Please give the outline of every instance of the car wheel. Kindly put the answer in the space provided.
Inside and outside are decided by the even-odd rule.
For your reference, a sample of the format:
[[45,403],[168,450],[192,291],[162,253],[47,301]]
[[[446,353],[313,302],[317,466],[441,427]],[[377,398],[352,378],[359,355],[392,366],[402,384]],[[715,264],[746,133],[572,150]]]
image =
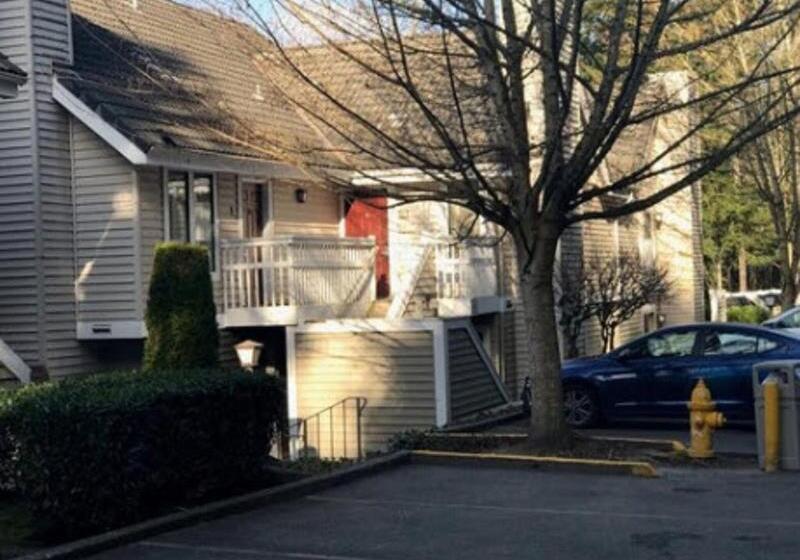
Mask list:
[[599,402],[595,394],[590,388],[580,385],[569,385],[564,387],[564,411],[567,423],[574,428],[586,428],[594,426],[598,423],[600,414]]

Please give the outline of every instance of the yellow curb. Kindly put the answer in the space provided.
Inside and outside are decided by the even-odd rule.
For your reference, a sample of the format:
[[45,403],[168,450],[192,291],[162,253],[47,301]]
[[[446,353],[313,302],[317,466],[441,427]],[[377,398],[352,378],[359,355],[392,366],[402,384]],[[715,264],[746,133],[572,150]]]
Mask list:
[[550,466],[562,466],[566,467],[573,466],[594,469],[603,472],[627,473],[636,476],[650,478],[658,478],[659,474],[653,465],[647,462],[637,461],[622,461],[599,459],[575,458],[548,456],[539,456],[508,454],[484,453],[471,453],[423,450],[414,450],[411,455],[415,457],[462,459],[488,461],[500,461],[526,463],[531,465]]
[[609,442],[632,443],[666,446],[670,446],[675,453],[685,453],[687,450],[686,446],[679,440],[651,438],[633,438],[625,437],[603,436],[584,436],[590,439]]
[[529,435],[522,433],[502,433],[460,432],[434,432],[429,436],[434,437],[449,438],[447,437],[462,438],[497,438],[520,439],[526,439]]

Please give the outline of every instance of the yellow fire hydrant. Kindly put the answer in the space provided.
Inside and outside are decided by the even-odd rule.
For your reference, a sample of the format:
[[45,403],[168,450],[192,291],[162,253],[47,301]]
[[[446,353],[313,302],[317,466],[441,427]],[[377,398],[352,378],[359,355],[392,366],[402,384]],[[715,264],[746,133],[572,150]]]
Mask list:
[[689,456],[695,458],[710,458],[714,456],[713,445],[713,432],[724,425],[725,419],[722,413],[715,411],[715,405],[711,398],[710,392],[703,379],[699,379],[691,394],[691,399],[688,405],[690,412],[690,432],[691,436],[690,447],[688,451]]

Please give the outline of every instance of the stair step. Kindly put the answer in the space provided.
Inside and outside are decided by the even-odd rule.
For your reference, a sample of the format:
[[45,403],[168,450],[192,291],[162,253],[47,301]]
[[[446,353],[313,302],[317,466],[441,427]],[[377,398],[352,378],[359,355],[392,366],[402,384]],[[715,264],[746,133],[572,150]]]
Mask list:
[[367,316],[370,318],[385,318],[391,305],[391,299],[380,299],[373,302],[368,311]]

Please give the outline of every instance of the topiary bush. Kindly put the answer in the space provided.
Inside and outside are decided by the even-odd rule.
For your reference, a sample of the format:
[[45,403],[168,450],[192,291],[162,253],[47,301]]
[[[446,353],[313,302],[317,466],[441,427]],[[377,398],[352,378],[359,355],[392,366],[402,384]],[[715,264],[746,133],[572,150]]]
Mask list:
[[237,372],[211,372],[205,371],[104,374],[89,378],[29,386],[0,401],[0,426],[6,453],[4,471],[13,473],[13,485],[46,527],[56,528],[62,538],[122,525],[177,504],[215,492],[257,481],[273,440],[275,427],[283,416],[283,394],[274,377]]
[[755,305],[746,305],[742,306],[733,306],[727,309],[727,321],[732,322],[754,324],[759,324],[765,321],[769,318],[769,313],[767,310]]
[[207,248],[197,245],[169,242],[160,244],[156,248],[150,286],[146,317],[148,334],[144,355],[144,369],[212,368],[218,364],[218,332]]

